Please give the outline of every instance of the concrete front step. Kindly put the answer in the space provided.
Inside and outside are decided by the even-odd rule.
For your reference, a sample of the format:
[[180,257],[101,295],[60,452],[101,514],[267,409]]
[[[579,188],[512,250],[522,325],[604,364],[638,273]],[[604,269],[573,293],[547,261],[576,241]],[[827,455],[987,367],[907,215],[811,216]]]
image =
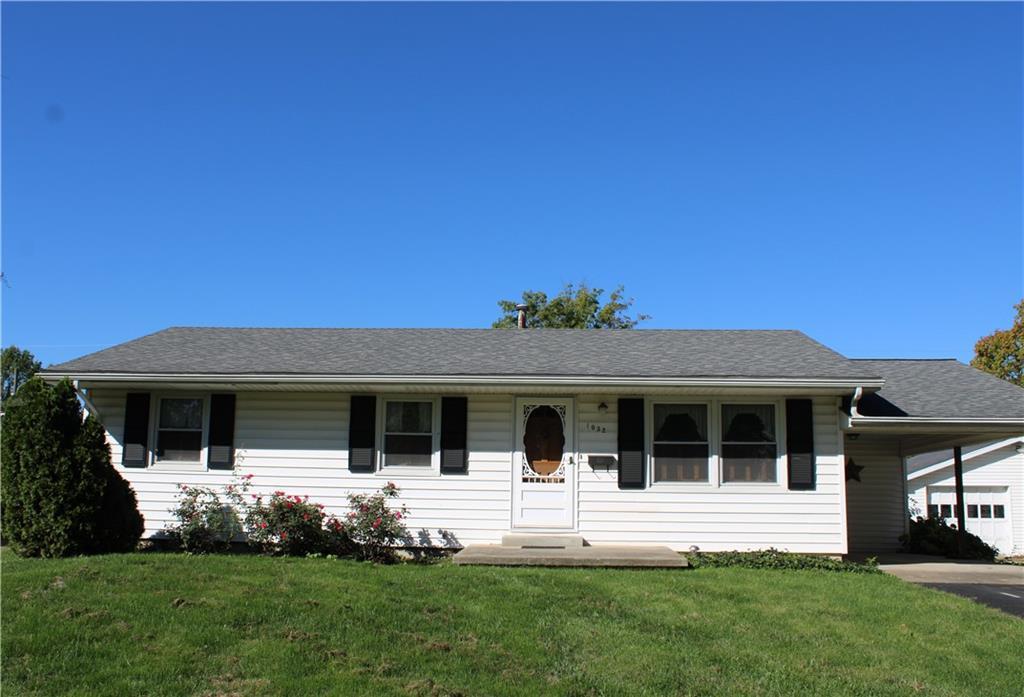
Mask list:
[[597,545],[557,548],[515,547],[500,545],[470,545],[454,555],[453,562],[458,565],[541,566],[561,567],[668,568],[687,568],[689,564],[685,557],[665,546]]
[[583,537],[577,534],[517,533],[509,533],[502,536],[501,545],[505,547],[522,548],[573,548],[584,547],[586,543]]

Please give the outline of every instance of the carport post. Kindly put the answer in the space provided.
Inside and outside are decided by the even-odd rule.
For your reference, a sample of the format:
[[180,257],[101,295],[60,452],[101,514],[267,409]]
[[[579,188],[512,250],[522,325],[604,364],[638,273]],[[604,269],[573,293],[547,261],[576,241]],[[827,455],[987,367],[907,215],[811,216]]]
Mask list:
[[957,535],[958,557],[963,558],[966,553],[966,513],[964,501],[963,469],[962,456],[962,448],[958,445],[953,448],[954,460],[955,490],[957,513]]

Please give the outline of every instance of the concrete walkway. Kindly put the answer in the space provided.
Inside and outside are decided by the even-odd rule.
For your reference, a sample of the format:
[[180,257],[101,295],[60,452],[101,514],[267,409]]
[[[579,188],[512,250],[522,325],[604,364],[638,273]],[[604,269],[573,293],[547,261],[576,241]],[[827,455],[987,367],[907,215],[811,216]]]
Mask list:
[[599,545],[556,547],[517,547],[502,545],[470,545],[453,556],[454,563],[460,565],[544,566],[561,567],[600,567],[685,568],[690,565],[685,557],[665,546],[641,546]]
[[902,554],[891,554],[879,556],[879,567],[884,571],[907,581],[959,595],[1024,618],[1024,567],[965,560],[949,560],[933,556]]

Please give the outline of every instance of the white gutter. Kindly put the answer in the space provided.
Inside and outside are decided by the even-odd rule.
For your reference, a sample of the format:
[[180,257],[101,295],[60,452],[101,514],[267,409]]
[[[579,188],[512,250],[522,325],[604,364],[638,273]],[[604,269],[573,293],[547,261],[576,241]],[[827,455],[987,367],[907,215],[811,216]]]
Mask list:
[[855,418],[849,418],[845,429],[858,432],[897,433],[905,432],[910,427],[914,433],[942,432],[979,433],[1024,433],[1024,417],[967,417],[959,418],[937,417],[869,417],[862,416]]
[[[234,384],[337,384],[374,385],[400,384],[417,385],[545,385],[631,387],[667,386],[672,387],[749,387],[788,388],[797,387],[847,389],[881,388],[884,380],[868,381],[853,381],[823,378],[677,377],[552,376],[468,375],[304,375],[282,374],[252,375],[222,374],[153,374],[131,373],[79,373],[74,376],[74,381],[105,382],[202,383],[219,382]],[[63,378],[62,374],[41,372],[40,376],[51,382]]]
[[851,421],[854,426],[880,426],[910,424],[955,425],[987,424],[1002,425],[1013,425],[1018,424],[1024,426],[1024,417],[962,417],[958,418],[942,417],[916,417],[912,416],[896,417],[875,417],[861,416]]

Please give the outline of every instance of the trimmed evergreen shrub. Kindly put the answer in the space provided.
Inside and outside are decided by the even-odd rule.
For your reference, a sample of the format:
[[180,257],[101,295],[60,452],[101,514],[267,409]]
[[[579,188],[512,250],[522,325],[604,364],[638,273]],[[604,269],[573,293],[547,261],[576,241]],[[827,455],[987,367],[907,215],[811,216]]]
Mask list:
[[134,492],[113,467],[103,428],[90,417],[85,420],[72,383],[65,379],[52,388],[37,377],[24,384],[13,397],[5,402],[0,447],[0,484],[2,488],[4,541],[22,556],[54,557],[134,550],[144,529]]
[[977,536],[966,531],[964,555],[960,557],[957,528],[946,524],[945,519],[920,517],[910,519],[909,533],[899,537],[905,552],[916,553],[954,558],[974,559],[992,561],[998,554],[997,550],[986,543]]

